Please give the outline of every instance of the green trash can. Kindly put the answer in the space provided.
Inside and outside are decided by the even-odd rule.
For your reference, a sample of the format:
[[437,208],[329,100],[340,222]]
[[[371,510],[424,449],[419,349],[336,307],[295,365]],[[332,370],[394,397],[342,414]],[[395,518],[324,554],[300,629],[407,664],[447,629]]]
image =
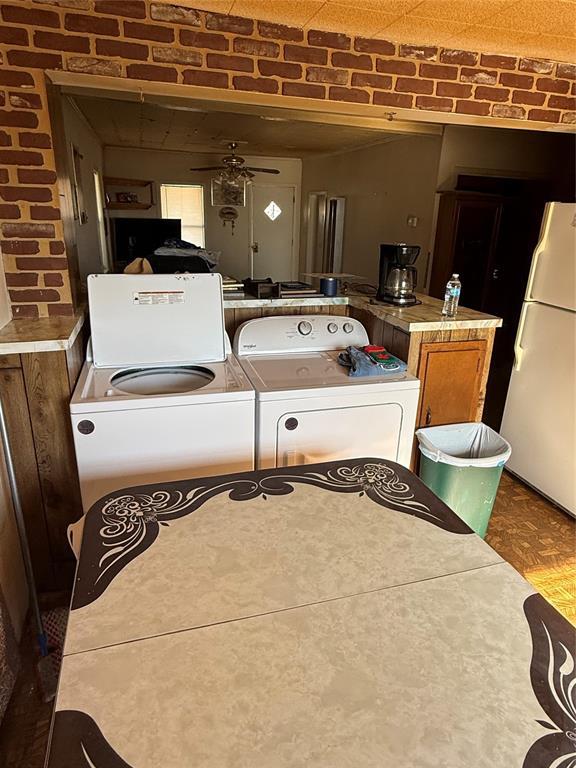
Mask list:
[[419,429],[416,433],[421,454],[419,474],[424,483],[473,529],[481,538],[485,537],[504,465],[511,455],[511,445],[497,433],[483,423],[464,423]]

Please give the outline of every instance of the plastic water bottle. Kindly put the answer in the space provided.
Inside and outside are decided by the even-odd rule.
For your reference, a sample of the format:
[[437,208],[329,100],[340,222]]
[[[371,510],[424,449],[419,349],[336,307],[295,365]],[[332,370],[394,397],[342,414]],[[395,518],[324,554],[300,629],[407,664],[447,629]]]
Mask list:
[[461,289],[461,284],[458,274],[453,274],[446,287],[444,303],[442,311],[442,315],[451,318],[456,317],[458,306]]

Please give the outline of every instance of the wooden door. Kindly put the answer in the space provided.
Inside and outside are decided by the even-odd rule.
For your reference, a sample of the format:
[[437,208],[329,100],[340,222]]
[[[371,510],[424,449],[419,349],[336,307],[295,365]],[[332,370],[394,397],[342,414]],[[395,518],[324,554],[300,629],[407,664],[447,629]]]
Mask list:
[[486,351],[486,340],[474,340],[443,343],[422,343],[420,354],[419,377],[422,382],[418,426],[432,426],[463,422],[475,421],[478,409],[482,376]]

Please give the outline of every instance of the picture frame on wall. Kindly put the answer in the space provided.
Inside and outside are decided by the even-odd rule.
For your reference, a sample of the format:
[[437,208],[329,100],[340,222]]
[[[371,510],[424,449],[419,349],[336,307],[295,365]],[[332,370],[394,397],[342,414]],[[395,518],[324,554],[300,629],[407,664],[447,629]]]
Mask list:
[[228,180],[226,179],[216,178],[211,180],[211,206],[229,206],[242,207],[246,205],[246,183],[244,179]]

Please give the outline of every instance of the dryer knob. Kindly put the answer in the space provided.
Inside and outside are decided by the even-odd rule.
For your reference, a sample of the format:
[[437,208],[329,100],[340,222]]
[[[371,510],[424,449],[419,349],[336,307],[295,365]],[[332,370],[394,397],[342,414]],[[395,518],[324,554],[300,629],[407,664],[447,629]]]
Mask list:
[[302,321],[298,323],[298,331],[301,335],[305,336],[309,335],[312,331],[312,326],[310,322],[308,321]]
[[332,334],[336,333],[338,331],[338,327],[336,323],[332,322],[330,322],[327,327],[328,332]]
[[348,322],[347,322],[343,324],[343,329],[345,333],[349,333],[353,332],[354,328],[352,324]]

